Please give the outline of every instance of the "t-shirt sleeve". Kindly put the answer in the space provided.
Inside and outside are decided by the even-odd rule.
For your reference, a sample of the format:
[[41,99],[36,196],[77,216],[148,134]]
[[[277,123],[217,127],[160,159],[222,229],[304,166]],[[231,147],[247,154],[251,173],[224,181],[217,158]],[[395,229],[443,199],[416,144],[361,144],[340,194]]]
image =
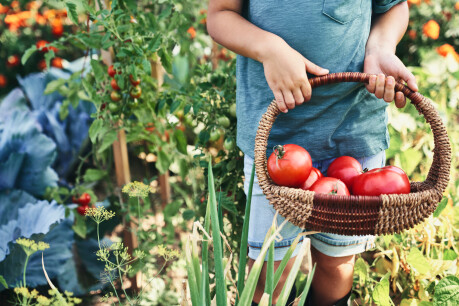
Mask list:
[[372,9],[374,14],[379,14],[387,12],[390,9],[394,6],[402,2],[404,2],[407,0],[372,0]]

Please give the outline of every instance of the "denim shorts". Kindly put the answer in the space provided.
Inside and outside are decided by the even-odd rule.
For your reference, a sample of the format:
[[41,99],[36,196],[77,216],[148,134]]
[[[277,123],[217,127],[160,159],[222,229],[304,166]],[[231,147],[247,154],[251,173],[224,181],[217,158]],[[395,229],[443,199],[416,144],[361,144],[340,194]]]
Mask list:
[[[266,233],[271,226],[276,212],[263,193],[258,184],[258,180],[255,174],[252,196],[248,235],[249,257],[255,259],[259,256]],[[371,235],[365,236],[349,236],[326,233],[318,233],[308,236],[311,240],[311,245],[323,254],[334,257],[339,257],[358,254],[375,247],[374,246],[375,237]],[[282,260],[292,243],[299,233],[307,231],[287,222],[280,232],[282,239],[275,242],[275,261]],[[357,158],[363,168],[373,169],[385,166],[385,151],[381,152],[372,156],[368,157]],[[253,163],[253,159],[246,155],[244,159],[244,176],[245,174],[244,188],[246,195],[248,191]],[[325,175],[329,165],[335,158],[313,162],[313,167],[317,168]],[[279,225],[286,219],[278,214],[277,219],[277,224]],[[296,256],[301,246],[301,241],[291,256]]]

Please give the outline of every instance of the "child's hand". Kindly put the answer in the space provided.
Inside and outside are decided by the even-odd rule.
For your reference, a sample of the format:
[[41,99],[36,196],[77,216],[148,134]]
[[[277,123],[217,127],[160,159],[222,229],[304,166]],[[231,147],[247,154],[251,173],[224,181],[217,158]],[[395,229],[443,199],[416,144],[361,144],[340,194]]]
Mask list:
[[377,74],[377,76],[371,76],[368,85],[365,86],[370,93],[374,93],[377,98],[382,98],[388,103],[395,100],[395,105],[399,108],[403,108],[406,104],[406,99],[402,92],[395,93],[394,89],[396,80],[406,82],[409,88],[417,92],[418,89],[414,75],[408,70],[398,57],[391,52],[379,51],[367,53],[364,63],[364,73]]
[[293,109],[297,105],[310,100],[311,96],[311,87],[308,81],[306,71],[319,76],[327,74],[329,71],[314,64],[301,55],[300,53],[293,49],[283,40],[277,37],[275,39],[260,59],[264,67],[265,76],[269,86],[272,90],[278,106],[282,112],[287,113],[289,109]]

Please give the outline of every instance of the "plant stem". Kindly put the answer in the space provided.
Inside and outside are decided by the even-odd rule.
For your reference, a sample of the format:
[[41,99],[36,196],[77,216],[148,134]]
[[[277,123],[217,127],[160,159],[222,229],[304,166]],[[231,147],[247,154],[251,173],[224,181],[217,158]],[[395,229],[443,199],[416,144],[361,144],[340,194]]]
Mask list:
[[26,270],[30,255],[28,253],[27,255],[24,266],[23,277],[23,286],[26,287]]
[[99,248],[100,250],[101,248],[100,240],[99,229],[99,224],[97,221],[97,237]]
[[120,280],[121,288],[123,291],[125,295],[129,302],[131,302],[130,298],[129,297],[124,288],[124,284],[123,283],[121,271],[120,264],[118,258],[118,256],[114,256],[116,257],[117,267],[118,272]]

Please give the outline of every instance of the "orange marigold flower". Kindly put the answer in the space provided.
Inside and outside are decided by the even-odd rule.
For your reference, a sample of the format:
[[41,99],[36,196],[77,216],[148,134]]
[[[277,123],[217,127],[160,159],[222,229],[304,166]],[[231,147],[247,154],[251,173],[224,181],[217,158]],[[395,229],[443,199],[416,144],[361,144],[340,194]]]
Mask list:
[[457,2],[456,2],[454,7],[455,7],[456,10],[459,10],[459,1]]
[[26,6],[27,10],[35,10],[39,8],[40,6],[40,4],[36,1],[32,1],[28,3],[27,4]]
[[438,39],[440,31],[440,27],[438,23],[434,20],[429,20],[423,27],[423,32],[426,36],[435,40]]
[[453,46],[449,44],[444,44],[441,46],[436,48],[437,53],[444,57],[445,57],[449,54],[451,54],[459,63],[459,55],[455,50]]
[[449,54],[451,53],[455,53],[456,52],[453,46],[449,44],[444,44],[441,46],[436,48],[437,52],[442,56],[445,57]]
[[407,1],[409,5],[419,5],[421,2],[421,0],[409,0]]
[[60,35],[61,37],[64,31],[63,25],[61,19],[57,18],[56,18],[52,20],[51,25],[51,30],[53,34],[54,35],[59,37]]
[[201,15],[207,14],[207,10],[205,9],[201,9],[199,13]]
[[4,6],[0,4],[0,14],[5,14],[9,11],[9,7],[8,6]]
[[45,17],[39,14],[37,14],[35,18],[35,21],[40,25],[45,25],[47,21]]
[[194,27],[192,25],[187,31],[187,34],[188,32],[190,36],[193,40],[196,36],[196,31]]
[[204,18],[200,20],[200,24],[206,24],[206,18]]
[[416,38],[417,34],[415,30],[409,30],[408,34],[411,39],[414,40]]

